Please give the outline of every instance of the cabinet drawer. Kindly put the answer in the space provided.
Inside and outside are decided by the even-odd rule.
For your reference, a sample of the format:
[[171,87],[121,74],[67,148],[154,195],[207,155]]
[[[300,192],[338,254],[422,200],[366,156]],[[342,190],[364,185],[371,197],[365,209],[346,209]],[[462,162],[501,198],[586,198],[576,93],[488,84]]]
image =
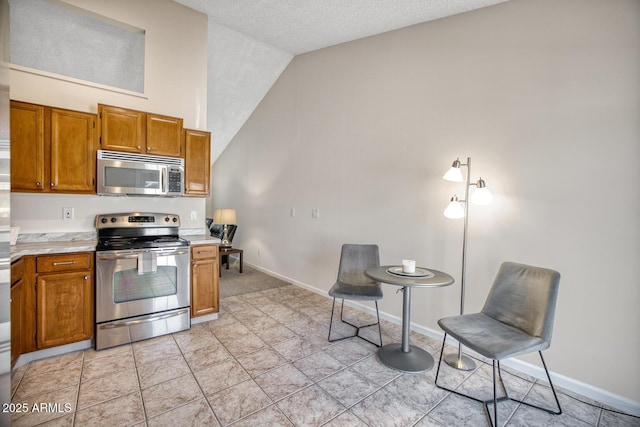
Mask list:
[[92,253],[74,253],[72,254],[64,255],[60,254],[48,256],[38,256],[36,263],[36,271],[39,273],[66,271],[87,270],[92,268]]
[[218,257],[218,245],[198,245],[192,247],[192,259],[196,260],[197,259],[210,259]]
[[21,280],[24,274],[24,261],[22,258],[17,261],[13,262],[11,265],[11,283],[12,285]]

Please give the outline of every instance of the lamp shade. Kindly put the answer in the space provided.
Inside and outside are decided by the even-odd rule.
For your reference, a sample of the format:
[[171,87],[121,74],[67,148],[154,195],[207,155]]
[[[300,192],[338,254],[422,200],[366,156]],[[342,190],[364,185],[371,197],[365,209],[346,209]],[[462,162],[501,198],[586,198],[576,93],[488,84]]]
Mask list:
[[452,164],[451,168],[443,175],[443,179],[454,182],[462,182],[463,178],[461,170],[461,164],[459,160],[457,158]]
[[214,209],[214,217],[213,222],[217,224],[236,224],[237,220],[236,219],[236,213],[235,209]]
[[456,219],[463,218],[465,215],[464,209],[455,194],[451,199],[450,204],[445,208],[444,212],[444,216],[451,219]]
[[480,178],[477,182],[475,191],[471,197],[471,201],[476,205],[488,205],[492,203],[493,197],[486,185],[483,179]]

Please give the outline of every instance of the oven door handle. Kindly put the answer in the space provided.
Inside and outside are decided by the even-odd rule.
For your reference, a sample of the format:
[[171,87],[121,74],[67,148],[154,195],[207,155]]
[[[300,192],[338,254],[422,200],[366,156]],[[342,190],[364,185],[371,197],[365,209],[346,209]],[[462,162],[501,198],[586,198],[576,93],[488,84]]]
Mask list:
[[168,251],[164,252],[160,251],[156,252],[154,251],[157,255],[158,256],[162,256],[179,255],[183,255],[188,253],[188,251],[186,250],[176,250],[172,251]]
[[139,255],[135,254],[131,254],[127,255],[100,255],[99,260],[109,260],[128,259],[137,259]]
[[153,314],[149,315],[133,320],[112,322],[99,326],[99,329],[112,329],[131,326],[139,324],[152,322],[182,315],[189,313],[190,308],[185,308],[179,310],[157,315]]

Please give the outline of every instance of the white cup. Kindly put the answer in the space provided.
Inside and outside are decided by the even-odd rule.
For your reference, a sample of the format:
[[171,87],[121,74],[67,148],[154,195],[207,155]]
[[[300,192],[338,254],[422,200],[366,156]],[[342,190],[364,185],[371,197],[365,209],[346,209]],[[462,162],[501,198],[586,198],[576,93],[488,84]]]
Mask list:
[[415,260],[402,260],[402,272],[404,273],[411,274],[415,273]]

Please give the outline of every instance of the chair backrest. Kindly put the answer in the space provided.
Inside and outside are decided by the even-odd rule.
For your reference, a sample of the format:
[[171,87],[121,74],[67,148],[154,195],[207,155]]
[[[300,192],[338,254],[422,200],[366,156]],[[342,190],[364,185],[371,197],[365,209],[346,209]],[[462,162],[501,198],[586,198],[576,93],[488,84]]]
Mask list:
[[516,328],[532,336],[538,337],[550,344],[555,314],[555,309],[559,285],[560,275],[558,271],[511,262],[504,262],[499,269],[482,311],[485,314],[501,322]]
[[377,245],[371,244],[343,244],[342,248],[337,281],[353,285],[368,285],[378,283],[369,278],[364,274],[365,270],[371,267],[375,267],[380,265],[379,260],[379,249]]
[[[207,225],[210,231],[211,236],[216,237],[222,239],[223,235],[224,225],[220,224],[216,224],[212,222],[207,221]],[[236,231],[238,226],[236,225],[228,225],[228,238],[229,242],[232,242]]]

